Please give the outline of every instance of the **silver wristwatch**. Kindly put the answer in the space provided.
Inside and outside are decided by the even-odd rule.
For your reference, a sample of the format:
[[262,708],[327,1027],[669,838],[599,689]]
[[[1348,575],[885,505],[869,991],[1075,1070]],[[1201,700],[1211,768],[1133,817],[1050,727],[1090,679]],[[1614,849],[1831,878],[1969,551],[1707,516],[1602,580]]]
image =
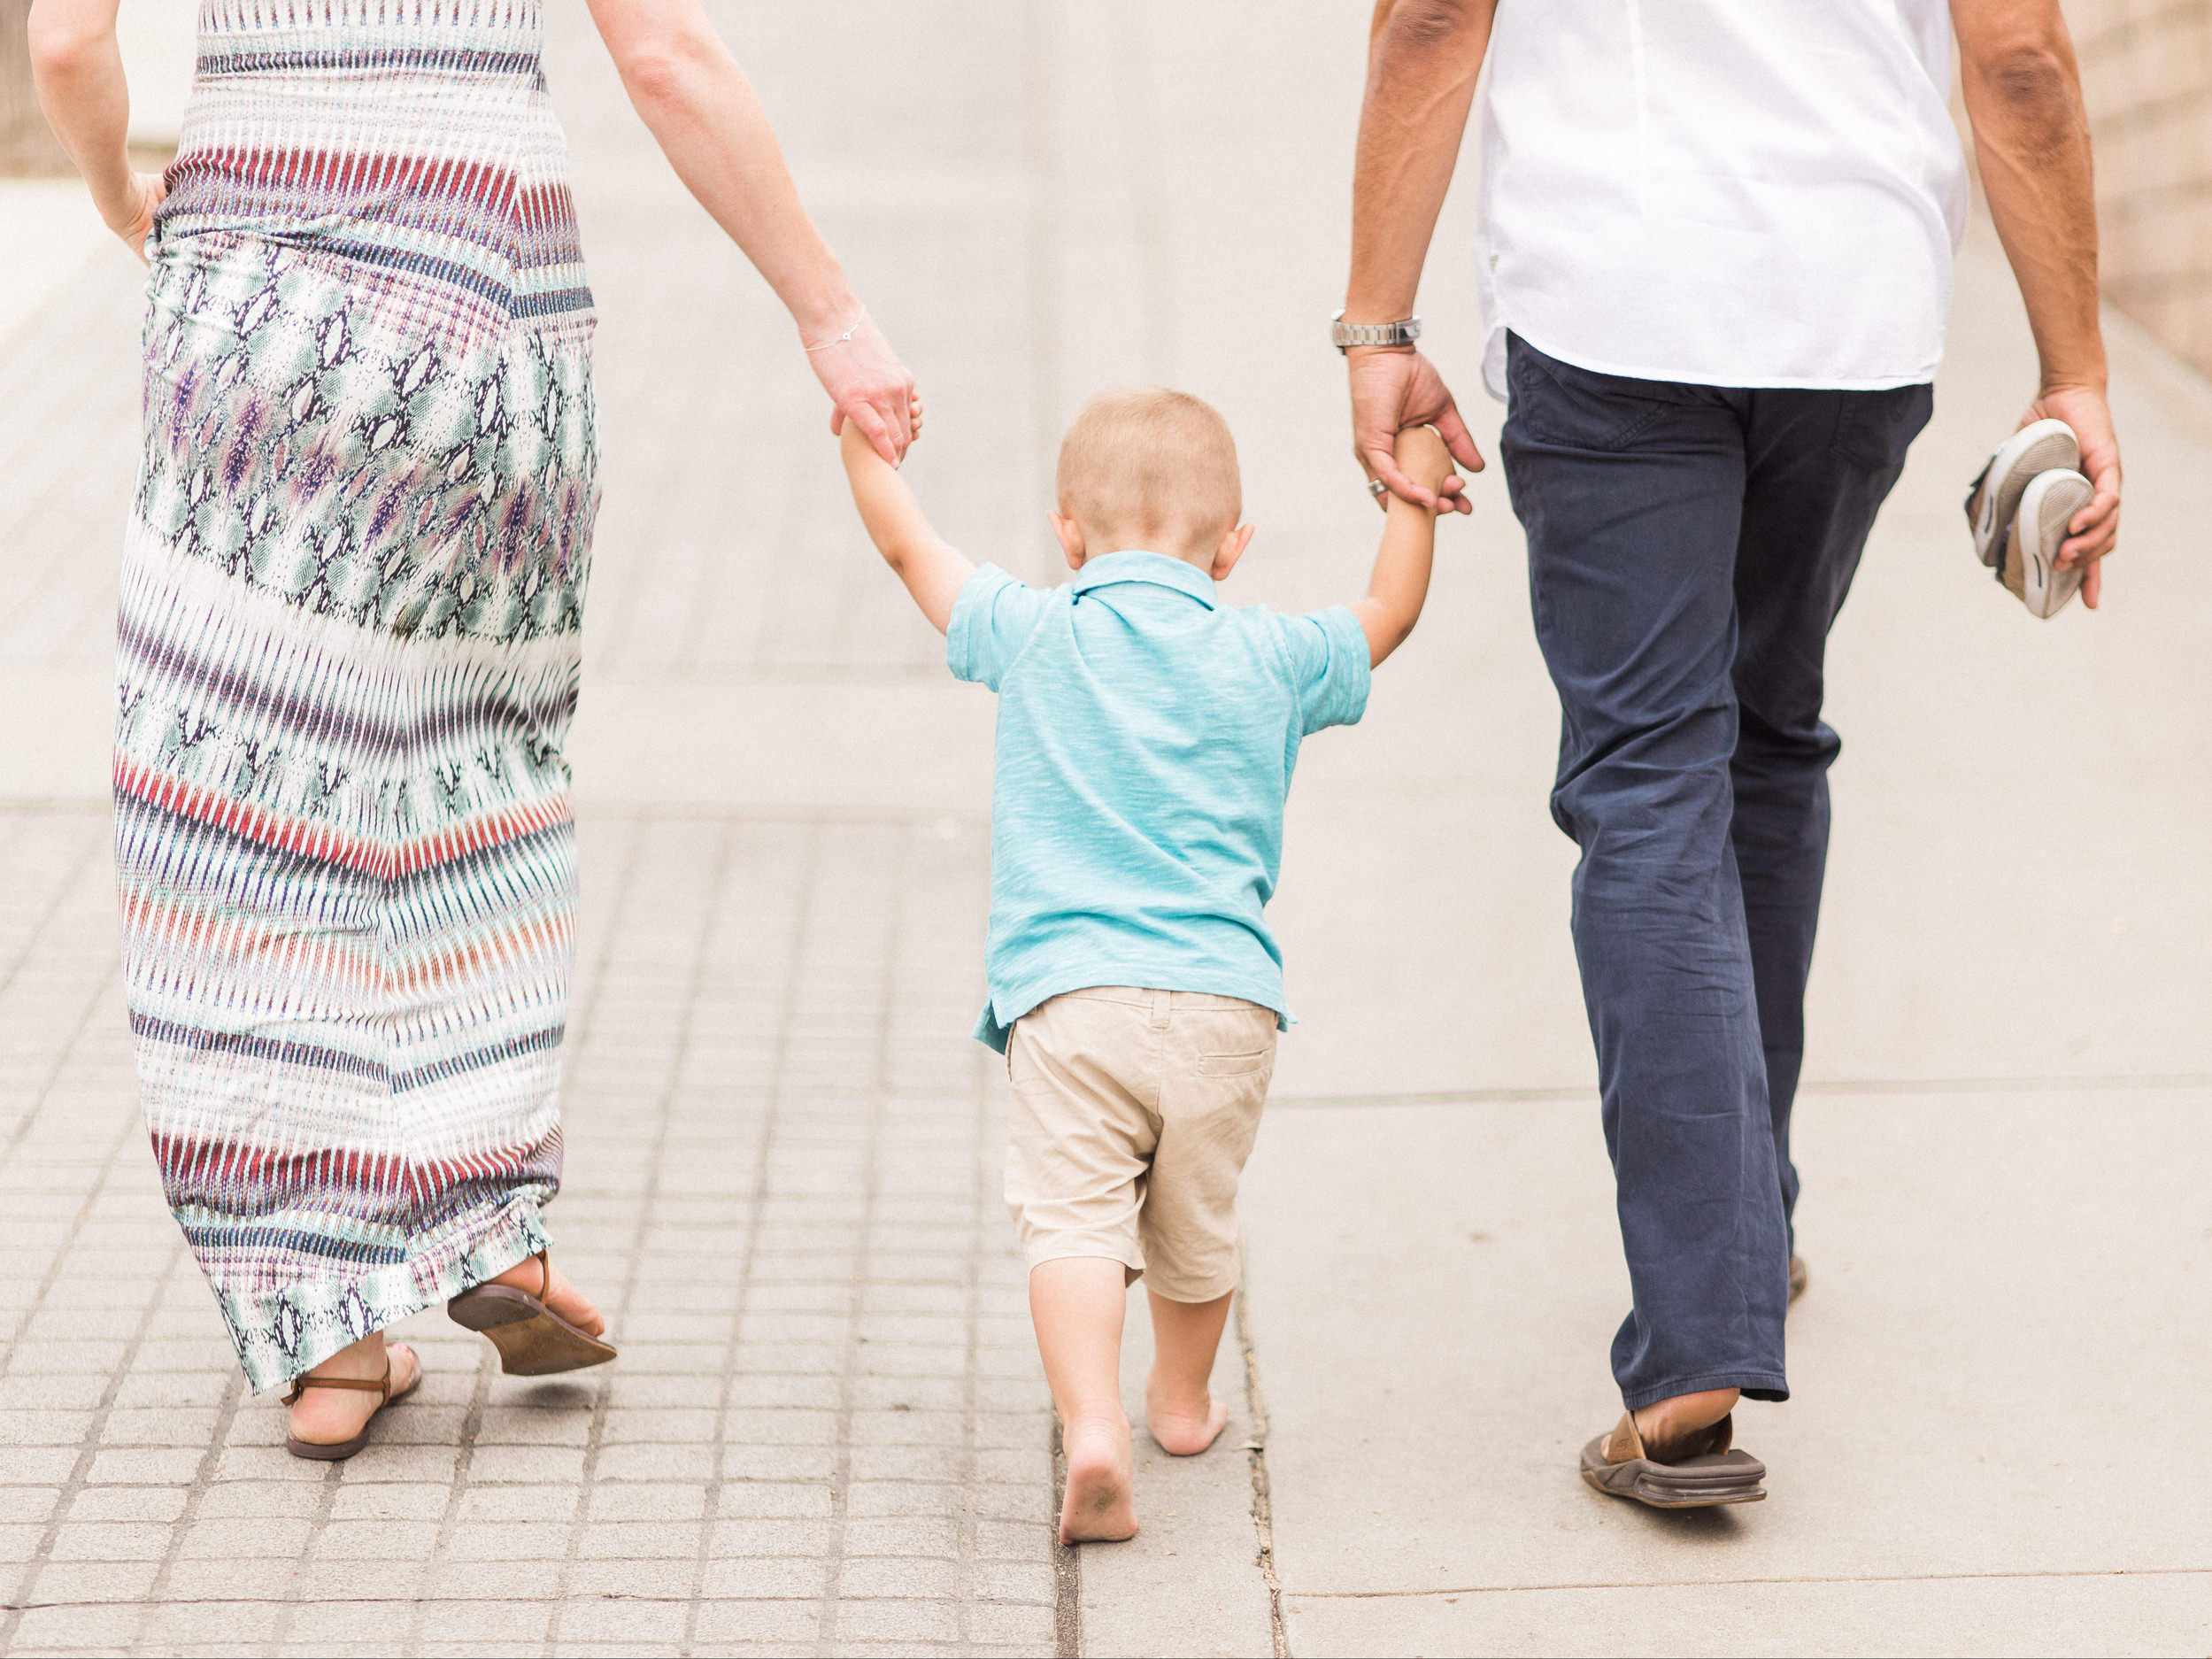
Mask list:
[[1330,340],[1341,352],[1353,346],[1385,347],[1409,345],[1417,341],[1421,332],[1421,320],[1416,315],[1399,321],[1378,324],[1346,324],[1342,320],[1344,313],[1340,310],[1330,318]]

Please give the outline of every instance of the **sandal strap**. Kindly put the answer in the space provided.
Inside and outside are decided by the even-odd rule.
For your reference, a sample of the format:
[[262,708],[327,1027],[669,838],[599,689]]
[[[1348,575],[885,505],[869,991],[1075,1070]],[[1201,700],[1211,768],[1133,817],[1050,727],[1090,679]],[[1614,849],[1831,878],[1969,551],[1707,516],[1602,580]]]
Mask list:
[[386,1371],[382,1379],[372,1380],[332,1377],[320,1377],[304,1373],[296,1377],[284,1400],[286,1405],[297,1404],[306,1388],[318,1387],[377,1393],[389,1400],[392,1379],[390,1357],[388,1352]]

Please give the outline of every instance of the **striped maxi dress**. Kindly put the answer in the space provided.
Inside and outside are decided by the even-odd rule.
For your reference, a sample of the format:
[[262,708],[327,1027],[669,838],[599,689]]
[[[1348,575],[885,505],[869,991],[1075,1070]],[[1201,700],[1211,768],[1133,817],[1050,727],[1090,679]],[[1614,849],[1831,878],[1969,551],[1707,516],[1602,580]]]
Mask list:
[[150,248],[142,467],[128,522],[119,629],[114,822],[127,985],[143,1100],[169,1204],[209,1281],[253,1388],[274,1387],[360,1337],[493,1276],[548,1244],[540,1210],[559,1185],[559,1072],[577,891],[564,743],[577,695],[581,612],[597,497],[590,308],[558,128],[540,67],[541,0],[202,0],[197,82]]

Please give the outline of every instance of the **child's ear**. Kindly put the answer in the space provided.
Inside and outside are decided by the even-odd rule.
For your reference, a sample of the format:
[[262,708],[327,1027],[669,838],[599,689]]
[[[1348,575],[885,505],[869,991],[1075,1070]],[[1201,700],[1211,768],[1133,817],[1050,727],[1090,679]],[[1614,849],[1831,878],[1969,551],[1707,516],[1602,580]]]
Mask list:
[[1255,532],[1256,527],[1249,522],[1227,532],[1216,551],[1211,569],[1212,578],[1217,582],[1223,580],[1229,575],[1246,550]]
[[1084,532],[1079,521],[1057,512],[1048,510],[1048,518],[1061,547],[1067,562],[1071,570],[1080,571],[1087,558]]

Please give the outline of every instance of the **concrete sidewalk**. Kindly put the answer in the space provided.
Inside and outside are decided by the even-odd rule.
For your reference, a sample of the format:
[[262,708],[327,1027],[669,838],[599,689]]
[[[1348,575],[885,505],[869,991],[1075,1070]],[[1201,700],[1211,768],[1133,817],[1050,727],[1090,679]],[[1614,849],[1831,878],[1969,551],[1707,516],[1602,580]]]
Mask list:
[[[95,233],[0,297],[0,1535],[6,1652],[1138,1653],[2202,1651],[2212,1646],[2212,1510],[2185,1452],[2212,1353],[2210,953],[2200,823],[2212,794],[2211,603],[2186,562],[2212,501],[2212,394],[2122,330],[2115,394],[2131,471],[2126,544],[2104,613],[2033,624],[1969,559],[1956,498],[2030,388],[2024,328],[1985,234],[1968,251],[1937,416],[1883,521],[1833,651],[1837,834],[1799,1138],[1812,1292],[1792,1319],[1793,1402],[1745,1409],[1740,1435],[1775,1470],[1766,1505],[1672,1518],[1603,1501],[1574,1478],[1575,1449],[1616,1412],[1603,1354],[1626,1300],[1565,915],[1571,851],[1544,810],[1557,714],[1530,634],[1518,536],[1494,473],[1445,536],[1434,603],[1360,726],[1306,749],[1277,907],[1298,1014],[1246,1192],[1248,1301],[1217,1376],[1237,1416],[1201,1459],[1145,1455],[1137,1541],[1055,1551],[1050,1421],[998,1185],[998,1073],[966,1034],[980,991],[991,699],[945,681],[939,644],[865,545],[787,321],[654,157],[576,9],[557,10],[551,75],[570,135],[596,290],[607,468],[576,752],[589,894],[570,1051],[569,1184],[553,1215],[566,1264],[610,1306],[622,1362],[562,1385],[507,1382],[450,1325],[416,1321],[433,1380],[361,1458],[323,1470],[283,1457],[274,1405],[242,1399],[211,1304],[159,1202],[131,1091],[104,853],[106,637],[136,429],[136,274]],[[808,200],[929,395],[931,428],[910,474],[947,534],[974,554],[1046,580],[1045,485],[1064,421],[1101,385],[1167,380],[1217,401],[1239,435],[1257,542],[1232,597],[1303,609],[1358,592],[1379,523],[1345,452],[1341,370],[1319,327],[1338,298],[1364,24],[1357,7],[864,4],[713,10],[775,113]],[[1482,428],[1498,417],[1479,390],[1465,188],[1441,228],[1424,305],[1436,355]],[[0,194],[0,242],[34,221]]]

